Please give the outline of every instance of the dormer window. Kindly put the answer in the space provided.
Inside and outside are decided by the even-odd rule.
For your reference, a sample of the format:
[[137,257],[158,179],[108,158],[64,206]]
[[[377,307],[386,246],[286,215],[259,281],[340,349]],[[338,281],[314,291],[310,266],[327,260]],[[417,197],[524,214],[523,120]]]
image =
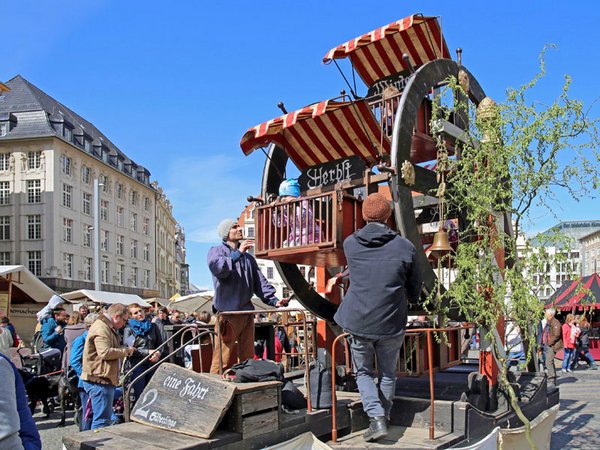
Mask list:
[[68,142],[72,142],[72,131],[65,123],[63,126],[63,135],[64,139],[68,141]]
[[8,123],[6,122],[0,122],[0,137],[5,136],[8,132]]
[[84,139],[84,147],[85,151],[89,153],[91,150],[92,146],[90,141],[86,139],[85,141]]

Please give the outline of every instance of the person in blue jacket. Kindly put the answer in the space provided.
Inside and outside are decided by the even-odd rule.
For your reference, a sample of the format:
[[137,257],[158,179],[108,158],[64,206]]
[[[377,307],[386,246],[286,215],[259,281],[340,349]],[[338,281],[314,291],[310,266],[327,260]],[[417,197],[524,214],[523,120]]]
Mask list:
[[88,331],[87,331],[94,321],[98,318],[98,314],[90,313],[84,318],[84,323],[86,327],[85,331],[73,341],[69,361],[70,367],[74,370],[78,377],[78,387],[81,403],[81,423],[80,430],[83,431],[90,430],[92,421],[91,410],[87,408],[88,396],[83,387],[83,381],[81,377],[83,361],[83,354]]
[[41,333],[43,341],[48,347],[58,349],[63,353],[66,343],[64,336],[64,328],[66,325],[66,320],[67,314],[64,308],[59,306],[53,309],[51,317],[43,319],[41,323]]
[[[368,196],[362,204],[362,215],[367,224],[344,241],[344,250],[347,261],[350,285],[333,320],[350,334],[351,352],[363,408],[370,419],[370,425],[364,436],[365,441],[373,441],[387,436],[387,425],[392,407],[395,386],[397,361],[404,340],[408,307],[407,298],[417,300],[421,291],[420,273],[416,265],[416,250],[413,244],[388,227],[386,223],[391,215],[390,201],[381,194],[377,193]],[[376,381],[373,369],[376,356],[379,380]]]
[[0,380],[2,380],[3,386],[2,394],[0,396],[0,449],[23,450],[40,450],[42,447],[40,436],[35,423],[33,419],[29,408],[24,384],[18,370],[8,357],[0,352]]
[[[287,305],[288,299],[279,300],[276,296],[274,287],[268,282],[260,270],[255,259],[248,251],[253,245],[252,240],[244,240],[242,227],[233,219],[225,219],[218,226],[217,231],[222,243],[209,249],[207,260],[213,278],[214,290],[213,308],[215,313],[234,311],[254,311],[254,306],[251,301],[252,295],[257,295],[264,303],[274,307],[279,307]],[[238,352],[240,362],[253,357],[254,353],[254,319],[252,314],[242,315],[219,317],[219,324],[222,334],[220,339],[215,340],[215,345],[210,373],[219,373],[220,354],[222,353],[223,365],[223,371],[236,363],[233,344],[238,340]]]

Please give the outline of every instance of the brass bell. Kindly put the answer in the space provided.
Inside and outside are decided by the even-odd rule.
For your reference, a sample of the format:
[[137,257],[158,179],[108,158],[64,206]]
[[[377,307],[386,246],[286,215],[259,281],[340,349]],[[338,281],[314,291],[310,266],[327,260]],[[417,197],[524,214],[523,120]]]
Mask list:
[[429,250],[432,252],[439,252],[437,253],[449,252],[453,250],[452,246],[451,246],[449,241],[448,234],[445,230],[439,230],[434,235],[433,243]]

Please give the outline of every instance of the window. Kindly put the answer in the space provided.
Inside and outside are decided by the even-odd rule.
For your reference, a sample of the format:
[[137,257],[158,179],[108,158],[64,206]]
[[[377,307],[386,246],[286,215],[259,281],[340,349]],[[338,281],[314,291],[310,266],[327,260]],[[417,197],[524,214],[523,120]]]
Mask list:
[[41,202],[41,180],[26,180],[26,184],[28,203],[32,204]]
[[130,257],[133,258],[137,259],[138,251],[137,253],[138,245],[138,241],[134,239],[132,239],[131,242],[131,246]]
[[146,217],[144,217],[143,220],[143,234],[145,235],[149,235],[150,223],[150,219]]
[[91,170],[90,168],[86,166],[82,166],[82,182],[89,185],[91,181]]
[[41,215],[27,215],[27,239],[41,239]]
[[71,185],[63,184],[63,206],[67,207],[68,208],[72,208],[72,196],[73,188]]
[[63,218],[63,239],[65,242],[72,243],[73,235],[73,220],[68,218]]
[[117,212],[117,226],[124,227],[124,208],[120,206],[117,206],[116,210]]
[[131,272],[131,284],[133,287],[137,287],[138,283],[138,268],[136,267],[132,267]]
[[0,171],[6,171],[10,169],[10,153],[0,153]]
[[117,182],[116,185],[116,195],[118,199],[122,200],[124,195],[124,188],[122,184]]
[[248,227],[247,232],[247,237],[250,238],[254,238],[254,227]]
[[137,206],[138,202],[138,192],[134,190],[131,190],[130,193],[130,202],[132,206]]
[[83,191],[82,196],[82,213],[86,215],[91,215],[92,194]]
[[130,220],[130,230],[133,231],[137,231],[137,214],[135,213],[131,213]]
[[35,169],[39,169],[41,166],[41,151],[31,151],[27,153],[27,168],[30,170]]
[[62,155],[61,158],[61,169],[63,174],[70,176],[72,171],[72,159],[66,155]]
[[118,285],[124,285],[124,274],[125,268],[124,264],[117,264],[116,281]]
[[6,205],[10,204],[10,182],[8,181],[1,181],[0,184],[0,205]]
[[73,278],[73,254],[72,254],[67,253],[63,254],[63,277],[66,278]]
[[0,252],[0,265],[10,265],[11,263],[10,256],[10,252]]
[[83,257],[83,277],[84,281],[92,281],[92,274],[93,276],[92,267],[92,258],[87,257]]
[[91,142],[89,140],[85,139],[84,142],[84,147],[85,151],[89,153],[91,150]]
[[28,267],[29,271],[33,273],[36,276],[41,276],[42,272],[41,268],[42,258],[41,251],[27,251],[28,259]]
[[116,240],[116,254],[119,255],[123,255],[124,253],[124,236],[122,235],[117,235]]
[[143,254],[143,260],[147,262],[151,261],[150,260],[150,244],[148,243],[144,243]]
[[108,192],[109,186],[109,181],[108,176],[102,174],[99,178],[99,182],[102,192]]
[[101,250],[107,252],[109,251],[109,231],[107,230],[102,230],[101,245]]
[[145,211],[148,212],[150,211],[151,207],[150,197],[144,196],[143,205]]
[[108,283],[109,277],[109,262],[107,261],[102,261],[101,268],[101,282],[106,283]]
[[7,122],[4,122],[0,123],[0,137],[3,136],[5,136],[8,132],[8,124]]
[[273,277],[273,267],[267,267],[267,279],[272,279]]
[[10,216],[0,216],[0,240],[10,240]]
[[149,289],[150,287],[150,270],[144,270],[144,275],[143,286],[141,287]]
[[69,142],[73,141],[72,140],[72,131],[68,126],[64,125],[63,126],[63,137]]
[[82,224],[82,243],[83,247],[91,248],[92,236],[92,231],[93,227],[89,225],[85,224]]
[[108,222],[109,212],[109,202],[106,200],[101,200],[100,205],[100,216],[101,220]]

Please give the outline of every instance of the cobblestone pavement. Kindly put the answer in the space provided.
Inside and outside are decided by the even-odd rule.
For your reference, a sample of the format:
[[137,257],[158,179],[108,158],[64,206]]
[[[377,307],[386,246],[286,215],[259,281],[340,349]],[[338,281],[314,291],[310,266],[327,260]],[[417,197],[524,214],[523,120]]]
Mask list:
[[560,409],[554,425],[551,446],[551,450],[584,449],[600,449],[600,371],[582,370],[577,370],[572,373],[559,376],[558,385],[560,392]]
[[[571,374],[564,374],[559,378],[558,385],[560,392],[560,409],[553,430],[551,450],[586,449],[600,449],[600,371],[577,370]],[[57,427],[60,417],[60,411],[53,413],[48,420],[39,412],[34,416],[43,441],[43,450],[62,450],[62,435],[78,433],[74,423],[72,411],[68,411],[66,427],[61,428]]]

